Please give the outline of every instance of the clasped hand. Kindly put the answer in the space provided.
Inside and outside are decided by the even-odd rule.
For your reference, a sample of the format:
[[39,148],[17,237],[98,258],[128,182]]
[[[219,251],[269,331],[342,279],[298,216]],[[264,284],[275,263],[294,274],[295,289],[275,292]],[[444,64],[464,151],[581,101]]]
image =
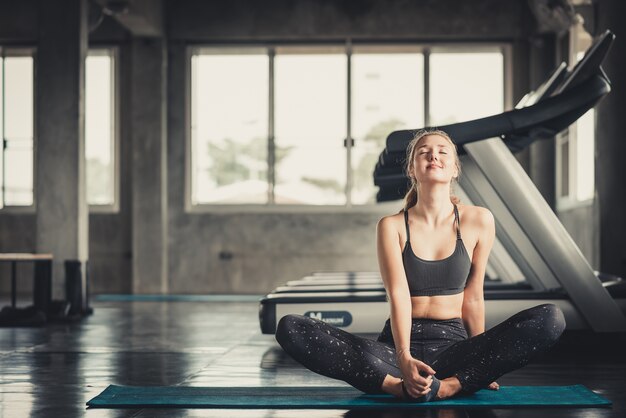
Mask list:
[[414,358],[408,353],[400,359],[400,367],[404,381],[404,385],[406,390],[411,396],[416,397],[422,396],[430,392],[433,379],[432,377],[436,372],[427,364],[419,360]]
[[[408,353],[398,360],[399,361],[406,391],[413,397],[417,397],[422,396],[430,392],[430,388],[436,371],[424,362],[414,358]],[[487,386],[487,389],[492,390],[499,390],[500,387],[498,383],[494,381]]]

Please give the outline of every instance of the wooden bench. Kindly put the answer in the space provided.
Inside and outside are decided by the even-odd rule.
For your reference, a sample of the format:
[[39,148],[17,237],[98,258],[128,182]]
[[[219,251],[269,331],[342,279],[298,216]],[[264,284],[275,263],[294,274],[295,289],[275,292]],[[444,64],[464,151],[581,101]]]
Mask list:
[[16,308],[16,298],[17,284],[16,269],[17,263],[26,262],[34,262],[34,268],[33,304],[35,308],[45,312],[50,304],[52,295],[52,270],[53,254],[15,253],[0,253],[0,262],[7,262],[11,263],[11,307]]

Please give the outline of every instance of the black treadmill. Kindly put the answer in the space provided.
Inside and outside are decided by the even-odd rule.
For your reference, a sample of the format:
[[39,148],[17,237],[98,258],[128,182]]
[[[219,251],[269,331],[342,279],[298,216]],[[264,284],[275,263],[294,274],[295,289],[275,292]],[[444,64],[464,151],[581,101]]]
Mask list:
[[[443,127],[458,142],[464,171],[457,194],[465,201],[490,208],[496,220],[496,242],[490,257],[485,288],[486,322],[487,329],[520,310],[542,303],[555,303],[564,311],[569,329],[591,329],[595,331],[626,331],[626,300],[620,280],[599,280],[603,276],[593,271],[565,229],[511,152],[527,146],[534,141],[551,137],[576,120],[610,91],[610,84],[600,66],[614,38],[613,34],[607,31],[594,44],[570,73],[562,63],[537,90],[528,94],[514,110],[490,117]],[[266,295],[260,302],[260,322],[263,333],[273,333],[278,319],[287,313],[298,313],[319,318],[352,332],[363,333],[378,332],[388,315],[386,296],[376,272],[338,273],[329,272],[289,283]],[[379,186],[378,201],[397,200],[405,195],[407,183],[401,168],[405,149],[415,131],[404,130],[391,133],[374,171],[375,183]]]

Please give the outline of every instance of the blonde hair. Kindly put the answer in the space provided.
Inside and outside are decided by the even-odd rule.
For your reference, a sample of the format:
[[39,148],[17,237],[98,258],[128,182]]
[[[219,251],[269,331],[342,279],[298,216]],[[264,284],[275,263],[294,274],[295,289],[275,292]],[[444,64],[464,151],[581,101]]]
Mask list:
[[[418,142],[423,138],[430,135],[435,135],[443,137],[445,139],[451,144],[455,160],[455,166],[460,177],[461,171],[461,167],[456,144],[446,132],[436,129],[420,129],[415,135],[408,145],[407,148],[407,156],[405,170],[407,176],[410,181],[410,187],[404,198],[404,205],[403,210],[407,210],[417,204],[418,198],[418,188],[419,184],[414,174],[415,151],[417,147]],[[453,194],[454,182],[458,182],[458,176],[456,179],[452,178],[451,185],[450,199],[452,203],[456,204],[460,203],[460,199]]]

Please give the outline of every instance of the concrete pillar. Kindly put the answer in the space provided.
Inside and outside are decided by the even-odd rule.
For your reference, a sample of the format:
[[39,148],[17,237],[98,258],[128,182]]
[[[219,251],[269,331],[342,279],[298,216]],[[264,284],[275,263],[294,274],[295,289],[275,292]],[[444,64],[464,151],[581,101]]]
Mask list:
[[73,260],[82,262],[83,285],[85,285],[85,263],[88,258],[88,209],[86,199],[84,143],[84,76],[87,47],[87,0],[40,0],[39,5],[39,40],[36,59],[36,199],[37,251],[54,253],[53,275],[53,298],[64,298],[64,273],[63,264],[65,260]]
[[623,17],[626,13],[626,2],[619,0],[602,0],[596,3],[597,29],[598,34],[609,28],[615,33],[616,39],[602,67],[612,82],[612,92],[596,107],[596,183],[599,202],[601,231],[600,238],[600,271],[617,274],[626,277],[626,220],[624,216],[626,209],[626,189],[624,182],[626,175],[626,165],[623,161],[626,157],[626,119],[624,115],[626,108],[626,74],[623,70],[626,65],[626,28],[623,24]]
[[131,111],[132,151],[132,224],[133,293],[167,293],[167,188],[166,141],[166,79],[167,57],[165,42],[159,38],[135,39],[132,44]]

